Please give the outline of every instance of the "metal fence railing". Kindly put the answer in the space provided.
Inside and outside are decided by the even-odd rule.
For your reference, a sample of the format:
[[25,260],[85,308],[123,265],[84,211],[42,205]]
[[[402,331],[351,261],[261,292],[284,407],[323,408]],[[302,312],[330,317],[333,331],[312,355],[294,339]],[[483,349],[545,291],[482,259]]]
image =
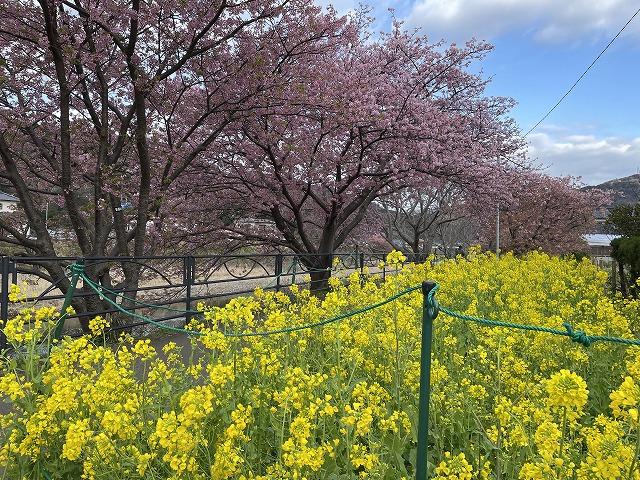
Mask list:
[[[81,262],[92,279],[109,293],[99,295],[87,285],[80,283],[73,293],[72,304],[76,311],[67,318],[75,319],[79,334],[81,324],[98,315],[110,315],[116,319],[111,330],[124,330],[144,325],[129,322],[124,314],[103,297],[108,295],[126,308],[152,317],[158,322],[183,319],[186,311],[192,311],[199,302],[223,301],[231,297],[252,293],[257,287],[278,291],[292,284],[315,287],[314,282],[326,282],[328,276],[346,274],[368,267],[371,273],[384,278],[388,272],[387,267],[377,268],[387,252],[364,252],[356,250],[349,253],[333,253],[328,268],[313,267],[322,263],[319,255],[277,254],[244,254],[120,257],[33,257],[3,256],[0,261],[0,320],[7,321],[19,306],[14,307],[9,301],[11,284],[26,284],[24,303],[30,304],[36,301],[61,306],[65,298],[67,277],[55,279],[51,274],[53,264],[64,269],[77,262]],[[127,267],[136,266],[140,278],[134,285],[128,284],[124,274]],[[0,331],[0,349],[4,346],[4,336]],[[422,258],[409,258],[418,261]]]
[[[18,309],[9,302],[11,284],[27,284],[25,303],[37,301],[62,306],[66,293],[59,283],[67,277],[54,279],[46,265],[56,264],[65,268],[79,260],[83,263],[89,275],[99,273],[91,278],[126,307],[152,317],[160,322],[182,319],[185,311],[193,310],[198,302],[224,301],[230,297],[252,293],[257,287],[278,291],[291,284],[314,286],[314,282],[322,282],[307,278],[319,270],[331,270],[330,274],[345,274],[368,267],[370,272],[384,279],[387,273],[387,267],[377,268],[388,252],[360,252],[357,248],[351,252],[334,253],[331,258],[340,260],[338,268],[318,269],[311,266],[319,264],[319,255],[278,254],[242,254],[121,257],[41,257],[1,256],[0,261],[0,320],[5,321]],[[87,319],[99,315],[112,315],[117,318],[121,312],[82,283],[74,292],[72,305],[81,307],[69,319]],[[125,283],[124,269],[127,265],[139,268],[139,280],[132,285]],[[614,280],[617,273],[608,259],[592,258],[594,263],[611,270]],[[134,328],[143,324],[123,322],[113,322],[113,330]],[[407,254],[409,261],[424,261],[426,256]],[[4,336],[0,330],[0,348],[4,347]],[[135,297],[136,302],[125,302],[125,297]],[[169,308],[153,308],[160,306]]]

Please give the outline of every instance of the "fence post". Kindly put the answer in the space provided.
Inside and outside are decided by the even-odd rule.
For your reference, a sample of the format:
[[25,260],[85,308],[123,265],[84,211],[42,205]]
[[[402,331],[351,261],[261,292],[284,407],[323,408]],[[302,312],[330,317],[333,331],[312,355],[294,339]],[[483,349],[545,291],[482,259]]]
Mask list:
[[438,313],[437,303],[434,298],[432,303],[429,299],[429,294],[437,283],[428,281],[422,283],[423,303],[423,314],[421,348],[420,369],[420,378],[418,414],[418,432],[416,466],[416,480],[426,480],[428,467],[428,435],[430,388],[431,356],[433,321]]
[[290,284],[293,285],[296,283],[296,273],[298,257],[295,255],[293,256],[292,265],[292,273],[291,280]]
[[10,259],[10,263],[9,261],[12,281],[13,285],[18,283],[18,277],[17,264],[14,259]]
[[192,316],[190,312],[192,308],[192,286],[194,281],[195,273],[195,258],[191,256],[186,256],[183,260],[184,283],[186,287],[185,310],[186,310],[185,317],[185,323],[189,323]]
[[276,254],[275,259],[275,265],[276,287],[276,291],[279,292],[281,288],[281,278],[283,271],[283,255],[279,253],[280,254]]
[[615,294],[617,290],[617,277],[616,262],[614,259],[611,263],[611,278],[612,294],[616,295]]
[[[5,324],[8,319],[9,275],[9,268],[10,258],[7,256],[3,256],[1,260],[0,272],[1,274],[0,311],[0,318],[2,321],[3,329]],[[7,346],[7,341],[3,331],[0,329],[0,350],[4,350]]]
[[364,274],[364,266],[365,256],[363,252],[360,252],[359,255],[359,266],[361,275]]
[[6,321],[8,318],[8,304],[9,284],[10,258],[7,256],[3,256],[1,260],[1,273],[2,277],[1,282],[1,295],[0,300],[2,304],[0,316],[2,321]]

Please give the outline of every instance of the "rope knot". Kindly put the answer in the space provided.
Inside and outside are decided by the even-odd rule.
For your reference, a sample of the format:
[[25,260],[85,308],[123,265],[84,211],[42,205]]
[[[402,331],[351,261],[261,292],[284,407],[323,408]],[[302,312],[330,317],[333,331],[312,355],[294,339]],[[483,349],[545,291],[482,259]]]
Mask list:
[[567,331],[567,335],[571,338],[571,340],[584,346],[589,347],[593,342],[592,338],[585,333],[584,331],[580,330],[574,330],[570,324],[565,322],[563,325]]
[[84,265],[80,263],[73,263],[75,264],[71,264],[69,268],[72,273],[80,275],[84,273]]
[[427,307],[429,316],[430,316],[433,321],[438,315],[440,311],[440,307],[439,303],[436,298],[430,297],[428,301],[428,305]]
[[440,310],[440,307],[435,295],[439,288],[438,284],[434,282],[423,282],[422,287],[423,295],[425,295],[425,307],[427,311],[428,316],[433,320],[437,317]]

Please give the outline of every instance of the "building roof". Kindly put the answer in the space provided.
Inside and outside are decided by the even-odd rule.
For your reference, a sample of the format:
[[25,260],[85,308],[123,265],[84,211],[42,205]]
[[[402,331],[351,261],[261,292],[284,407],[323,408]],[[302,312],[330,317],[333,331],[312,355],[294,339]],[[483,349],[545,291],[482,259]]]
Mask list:
[[0,201],[9,202],[19,202],[19,199],[16,197],[12,195],[0,191]]
[[610,246],[612,240],[619,237],[618,235],[604,234],[587,234],[583,236],[587,242],[589,246]]

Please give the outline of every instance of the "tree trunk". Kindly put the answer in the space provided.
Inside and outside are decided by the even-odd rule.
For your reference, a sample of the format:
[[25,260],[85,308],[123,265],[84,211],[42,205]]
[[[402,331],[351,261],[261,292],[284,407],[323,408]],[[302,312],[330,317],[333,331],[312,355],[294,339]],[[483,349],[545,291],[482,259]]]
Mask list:
[[332,254],[321,254],[311,258],[311,265],[308,265],[310,269],[310,291],[315,294],[319,294],[326,293],[329,289],[329,279],[331,278]]
[[411,247],[412,253],[412,258],[408,260],[416,263],[420,263],[421,261],[420,237],[420,233],[416,230],[412,233],[414,233]]
[[310,288],[311,292],[315,294],[319,294],[326,293],[329,289],[329,285],[328,281],[331,276],[331,270],[326,270],[324,271],[312,271],[310,274],[311,280],[310,284]]
[[620,279],[620,289],[623,296],[623,297],[627,297],[628,292],[627,291],[627,284],[625,276],[624,267],[623,263],[618,261],[618,268]]

